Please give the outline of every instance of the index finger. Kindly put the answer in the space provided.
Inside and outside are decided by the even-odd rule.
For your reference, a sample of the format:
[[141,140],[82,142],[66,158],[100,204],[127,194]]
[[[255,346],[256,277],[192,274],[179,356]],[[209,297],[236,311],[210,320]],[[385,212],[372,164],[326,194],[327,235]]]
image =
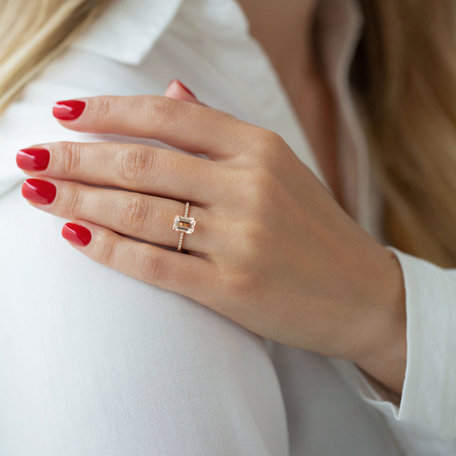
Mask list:
[[129,136],[153,138],[183,150],[195,153],[202,153],[213,159],[229,158],[242,152],[243,148],[240,140],[250,125],[229,114],[206,106],[157,95],[142,95],[138,96],[99,96],[60,101],[56,102],[53,108],[53,114],[65,128],[80,131],[96,133],[111,133]]

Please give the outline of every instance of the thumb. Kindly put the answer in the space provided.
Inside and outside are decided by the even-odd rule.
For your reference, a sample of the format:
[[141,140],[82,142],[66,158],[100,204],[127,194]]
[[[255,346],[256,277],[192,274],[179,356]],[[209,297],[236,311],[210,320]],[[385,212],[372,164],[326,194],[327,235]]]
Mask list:
[[173,79],[169,84],[164,94],[164,96],[185,101],[192,102],[198,104],[204,105],[204,103],[201,103],[191,91],[183,84],[177,79]]

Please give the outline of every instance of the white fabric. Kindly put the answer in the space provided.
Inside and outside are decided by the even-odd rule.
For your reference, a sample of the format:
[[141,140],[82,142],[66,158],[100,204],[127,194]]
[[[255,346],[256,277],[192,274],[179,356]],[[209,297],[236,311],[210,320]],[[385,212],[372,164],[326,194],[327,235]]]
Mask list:
[[[101,94],[162,94],[171,78],[180,78],[206,103],[281,134],[302,161],[325,183],[322,173],[277,76],[262,49],[249,33],[247,19],[235,0],[128,0],[117,0],[69,50],[45,69],[0,119],[0,454],[5,456],[194,455],[448,455],[456,453],[456,379],[452,360],[455,349],[456,270],[446,270],[387,246],[398,256],[405,276],[408,353],[406,377],[400,408],[392,403],[385,392],[374,388],[352,363],[330,359],[262,339],[190,299],[144,283],[93,262],[72,248],[59,236],[63,220],[30,207],[19,193],[25,176],[15,165],[16,150],[39,142],[65,140],[104,141],[109,136],[78,134],[61,128],[49,113],[54,100]],[[351,103],[346,76],[362,20],[353,0],[323,0],[325,58],[338,103],[341,132],[340,155],[350,216],[382,243],[379,219],[381,200],[369,173],[369,163],[361,131]],[[114,137],[118,140],[133,142],[132,138]],[[154,140],[137,140],[151,145]]]

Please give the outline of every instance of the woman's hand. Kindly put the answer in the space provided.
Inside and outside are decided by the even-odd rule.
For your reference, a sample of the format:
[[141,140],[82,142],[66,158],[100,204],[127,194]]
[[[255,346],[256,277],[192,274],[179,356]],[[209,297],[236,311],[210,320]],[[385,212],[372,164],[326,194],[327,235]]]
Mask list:
[[[54,113],[65,128],[79,131],[151,138],[191,153],[187,154],[163,148],[121,143],[82,143],[60,142],[36,145],[18,154],[18,164],[34,179],[24,182],[22,193],[34,206],[55,215],[73,220],[74,225],[65,226],[64,231],[74,247],[95,261],[157,286],[188,296],[256,333],[284,344],[330,356],[350,359],[396,391],[401,390],[405,366],[405,305],[401,269],[394,255],[358,226],[343,210],[324,186],[300,160],[278,134],[241,121],[230,115],[200,104],[190,94],[180,93],[184,101],[162,96],[99,96],[56,105]],[[190,201],[190,216],[196,219],[195,232],[184,236],[183,246],[190,254],[175,252],[179,234],[171,229],[175,215],[184,213],[185,201]]]

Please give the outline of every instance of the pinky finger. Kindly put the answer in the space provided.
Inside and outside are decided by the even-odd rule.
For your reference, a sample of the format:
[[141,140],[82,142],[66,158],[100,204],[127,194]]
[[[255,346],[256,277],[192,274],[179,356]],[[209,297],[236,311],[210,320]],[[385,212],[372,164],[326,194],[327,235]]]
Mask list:
[[90,258],[97,262],[133,277],[159,287],[185,295],[200,302],[206,299],[211,279],[211,261],[202,257],[194,255],[188,255],[138,241],[122,236],[111,230],[86,221],[67,222],[62,229],[62,236],[70,242],[72,246]]

